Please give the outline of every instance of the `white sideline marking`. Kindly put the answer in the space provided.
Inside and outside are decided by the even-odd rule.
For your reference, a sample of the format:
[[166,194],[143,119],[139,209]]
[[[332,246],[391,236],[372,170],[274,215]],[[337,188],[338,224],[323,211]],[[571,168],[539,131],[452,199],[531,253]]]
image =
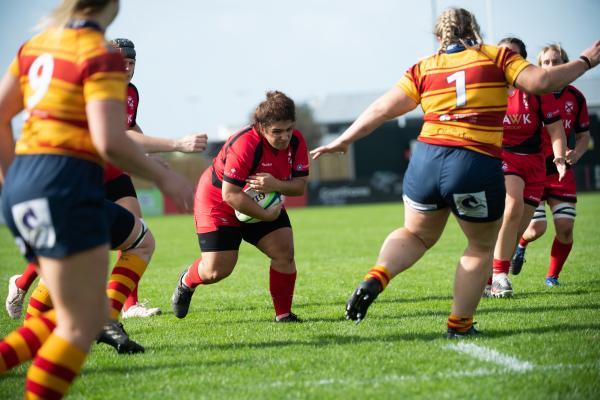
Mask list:
[[[272,388],[291,387],[311,387],[333,385],[341,385],[349,387],[359,387],[366,384],[375,385],[383,383],[406,382],[427,382],[437,380],[442,380],[460,378],[498,376],[504,373],[518,372],[521,373],[532,371],[534,367],[517,371],[504,369],[499,371],[497,368],[480,368],[468,371],[442,371],[431,374],[400,375],[396,374],[381,375],[367,379],[346,379],[332,378],[316,380],[305,380],[307,381],[295,380],[275,381],[268,383],[259,384],[253,387],[263,388],[268,387]],[[536,370],[577,369],[587,370],[600,368],[600,363],[596,362],[594,363],[572,364],[561,364],[541,366],[535,367]]]
[[462,343],[452,344],[448,345],[447,348],[462,353],[482,361],[494,363],[516,372],[522,372],[530,370],[536,367],[532,363],[520,360],[515,357],[503,354],[493,349],[471,343]]

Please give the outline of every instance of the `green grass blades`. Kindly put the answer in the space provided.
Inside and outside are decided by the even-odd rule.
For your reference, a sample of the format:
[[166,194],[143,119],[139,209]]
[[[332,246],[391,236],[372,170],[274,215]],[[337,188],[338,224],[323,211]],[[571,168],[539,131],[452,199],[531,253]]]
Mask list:
[[[243,243],[235,273],[221,283],[196,289],[188,317],[177,321],[170,309],[170,297],[181,270],[198,256],[197,241],[190,216],[146,218],[157,240],[157,251],[139,287],[140,297],[163,309],[164,315],[147,319],[128,319],[123,322],[131,337],[147,347],[144,355],[122,356],[104,345],[94,346],[81,375],[69,392],[71,399],[247,399],[500,398],[556,399],[573,398],[595,398],[600,390],[600,265],[597,242],[600,232],[600,194],[582,194],[579,201],[574,248],[560,278],[561,287],[551,289],[543,285],[553,236],[552,223],[546,235],[527,249],[527,261],[520,275],[512,278],[516,296],[512,299],[483,299],[475,318],[485,335],[475,340],[447,341],[444,335],[451,302],[454,268],[466,242],[452,217],[441,240],[418,264],[393,280],[372,306],[365,320],[359,326],[343,319],[345,301],[373,263],[385,236],[403,222],[403,205],[397,204],[289,209],[294,228],[298,276],[293,311],[306,321],[301,324],[276,324],[268,289],[268,259],[253,247]],[[7,279],[25,266],[6,228],[0,227],[0,298],[5,299]],[[21,399],[27,364],[0,377],[0,399]],[[1,312],[0,335],[5,335],[20,324]]]

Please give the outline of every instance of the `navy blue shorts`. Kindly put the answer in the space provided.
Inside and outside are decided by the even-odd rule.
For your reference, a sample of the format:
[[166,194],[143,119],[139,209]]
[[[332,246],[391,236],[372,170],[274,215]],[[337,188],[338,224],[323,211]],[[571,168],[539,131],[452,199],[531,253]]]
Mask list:
[[404,178],[403,189],[405,204],[418,211],[431,211],[451,207],[453,213],[459,218],[467,221],[480,222],[494,221],[502,217],[504,210],[506,192],[501,160],[481,153],[458,147],[446,147],[417,142]]
[[103,185],[103,170],[101,166],[92,162],[72,157],[56,155],[19,155],[15,160],[8,172],[3,190],[2,209],[7,225],[14,236],[23,254],[31,261],[37,256],[53,258],[63,258],[110,242],[109,222],[105,204]]
[[212,252],[232,250],[238,250],[242,240],[256,246],[261,239],[268,234],[278,229],[287,227],[291,228],[291,223],[288,215],[285,209],[282,209],[280,215],[275,221],[267,222],[263,221],[255,223],[246,223],[241,226],[236,227],[232,226],[219,226],[216,231],[202,233],[198,233],[198,240],[202,252]]

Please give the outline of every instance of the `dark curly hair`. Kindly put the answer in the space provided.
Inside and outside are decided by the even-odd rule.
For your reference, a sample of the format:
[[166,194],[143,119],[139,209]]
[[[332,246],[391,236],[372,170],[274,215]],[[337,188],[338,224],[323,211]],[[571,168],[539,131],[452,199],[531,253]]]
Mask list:
[[293,100],[280,91],[270,91],[266,93],[266,99],[257,106],[253,115],[253,123],[268,126],[275,122],[282,121],[296,121],[295,110],[295,104]]

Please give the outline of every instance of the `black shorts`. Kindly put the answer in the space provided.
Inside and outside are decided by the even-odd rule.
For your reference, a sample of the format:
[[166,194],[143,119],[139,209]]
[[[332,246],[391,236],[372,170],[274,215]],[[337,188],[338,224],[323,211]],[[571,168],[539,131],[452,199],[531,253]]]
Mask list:
[[37,154],[17,156],[7,174],[3,190],[2,207],[7,226],[15,237],[23,255],[31,261],[39,256],[60,259],[110,242],[109,221],[105,208],[102,185],[103,169],[99,164],[81,159],[59,155]]
[[110,241],[110,245],[113,250],[120,246],[127,238],[131,233],[135,224],[135,218],[133,214],[123,207],[113,202],[111,202],[105,199],[104,205],[107,215],[109,223]]
[[215,231],[198,234],[198,240],[202,252],[212,252],[232,250],[238,250],[242,240],[256,246],[259,241],[268,234],[278,229],[287,227],[291,229],[291,224],[286,210],[282,209],[280,215],[275,221],[267,222],[261,222],[249,224],[244,224],[238,227],[225,226],[221,226]]
[[126,197],[133,197],[137,198],[136,192],[130,176],[126,174],[123,174],[110,181],[105,182],[104,186],[105,194],[105,198],[112,202],[115,202],[120,199]]

